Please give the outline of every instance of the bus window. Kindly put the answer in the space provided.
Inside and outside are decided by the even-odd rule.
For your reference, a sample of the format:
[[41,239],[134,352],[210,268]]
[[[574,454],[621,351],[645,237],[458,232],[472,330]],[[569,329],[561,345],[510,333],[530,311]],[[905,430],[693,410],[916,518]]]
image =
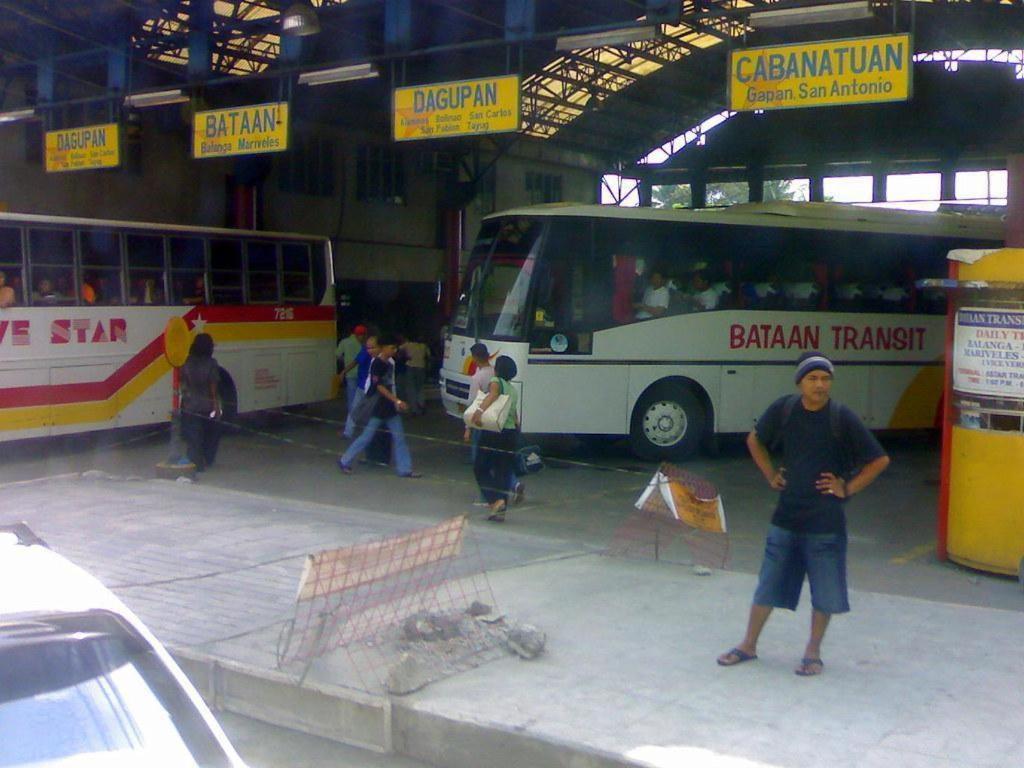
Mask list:
[[609,325],[611,321],[613,305],[611,259],[606,264],[593,258],[591,245],[592,227],[589,220],[556,219],[551,222],[544,248],[544,257],[536,269],[532,319],[531,346],[537,349],[549,348],[553,333],[562,333],[568,341],[568,351],[573,350],[575,333]]
[[537,248],[543,228],[541,221],[526,216],[485,221],[471,253],[463,285],[471,288],[462,294],[453,319],[453,328],[463,332],[476,324],[478,334],[518,340],[524,336],[527,328],[527,315],[531,281],[537,262]]
[[291,243],[284,243],[282,247],[282,260],[283,272],[282,277],[283,299],[290,302],[310,303],[314,298],[311,276],[309,247],[305,244]]
[[21,236],[21,232],[18,228],[2,227],[0,231],[0,309],[25,303]]
[[83,304],[122,304],[120,236],[116,233],[108,230],[83,230],[78,233],[79,237],[80,259],[82,269],[79,282],[79,296]]
[[212,304],[239,304],[243,303],[242,286],[242,259],[241,242],[237,240],[219,239],[210,240],[210,283]]
[[158,236],[128,235],[126,239],[126,251],[128,270],[129,303],[137,305],[165,304],[164,267],[164,239]]
[[255,303],[278,303],[278,286],[277,249],[275,244],[270,242],[251,241],[247,242],[247,277],[248,301]]
[[29,258],[32,286],[32,304],[37,305],[75,304],[76,294],[73,271],[73,240],[71,231],[54,229],[31,229],[29,233]]
[[204,241],[199,238],[172,237],[168,239],[171,271],[171,303],[176,304],[202,304],[206,302],[205,261],[205,250]]

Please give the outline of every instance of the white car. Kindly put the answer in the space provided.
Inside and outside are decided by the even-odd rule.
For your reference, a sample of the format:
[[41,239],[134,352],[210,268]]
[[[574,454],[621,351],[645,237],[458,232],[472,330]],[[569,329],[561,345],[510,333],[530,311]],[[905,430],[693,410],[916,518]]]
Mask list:
[[201,697],[165,649],[121,601],[92,576],[48,548],[26,525],[0,526],[0,766],[124,766],[245,768],[243,763]]

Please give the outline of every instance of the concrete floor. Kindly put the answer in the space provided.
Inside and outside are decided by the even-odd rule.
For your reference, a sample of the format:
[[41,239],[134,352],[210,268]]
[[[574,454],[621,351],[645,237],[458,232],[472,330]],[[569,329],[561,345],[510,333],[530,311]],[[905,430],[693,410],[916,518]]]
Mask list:
[[[470,509],[477,493],[458,424],[436,406],[428,415],[405,420],[415,465],[426,477],[403,481],[385,468],[360,464],[352,477],[340,478],[332,463],[342,448],[340,402],[331,402],[302,409],[249,416],[223,440],[218,466],[200,477],[201,484],[298,500],[417,515],[437,519]],[[938,562],[934,555],[938,482],[938,450],[935,444],[921,438],[884,441],[894,463],[875,485],[848,505],[851,586],[856,589],[978,606],[1024,610],[1024,598],[1016,581]],[[528,481],[527,502],[510,516],[509,529],[545,538],[564,551],[604,548],[656,467],[632,458],[623,444],[585,444],[571,438],[539,438],[548,467]],[[153,476],[153,465],[165,456],[167,429],[147,428],[0,445],[0,483],[95,469],[122,475]],[[699,457],[686,466],[717,484],[722,494],[730,529],[732,570],[754,574],[759,566],[764,531],[775,501],[748,457],[740,440],[725,440],[717,458]]]

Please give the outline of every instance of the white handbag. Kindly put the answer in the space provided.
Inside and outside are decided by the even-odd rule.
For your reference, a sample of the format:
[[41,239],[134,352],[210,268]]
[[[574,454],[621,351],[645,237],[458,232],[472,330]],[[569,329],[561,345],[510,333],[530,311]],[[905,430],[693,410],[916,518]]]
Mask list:
[[500,394],[481,415],[481,424],[477,424],[473,421],[473,417],[489,394],[489,390],[481,389],[474,400],[466,409],[463,414],[463,419],[466,426],[470,428],[482,429],[486,431],[500,432],[506,423],[511,405],[510,395]]

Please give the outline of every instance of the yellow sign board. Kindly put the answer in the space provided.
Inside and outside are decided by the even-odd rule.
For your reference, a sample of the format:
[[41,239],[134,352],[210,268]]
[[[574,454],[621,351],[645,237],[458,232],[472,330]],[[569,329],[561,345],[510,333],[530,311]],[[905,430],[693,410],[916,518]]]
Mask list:
[[730,52],[729,93],[729,109],[740,111],[847,105],[906,100],[911,97],[913,51],[910,34],[899,34],[737,50]]
[[288,150],[288,130],[289,106],[287,102],[275,102],[227,109],[196,112],[193,118],[192,156],[196,159],[279,152]]
[[518,131],[521,121],[520,80],[518,75],[495,77],[398,88],[393,91],[392,105],[393,137],[395,141],[419,140]]
[[116,167],[120,165],[120,135],[119,124],[110,123],[46,132],[44,140],[45,156],[45,168],[47,172],[59,172]]

